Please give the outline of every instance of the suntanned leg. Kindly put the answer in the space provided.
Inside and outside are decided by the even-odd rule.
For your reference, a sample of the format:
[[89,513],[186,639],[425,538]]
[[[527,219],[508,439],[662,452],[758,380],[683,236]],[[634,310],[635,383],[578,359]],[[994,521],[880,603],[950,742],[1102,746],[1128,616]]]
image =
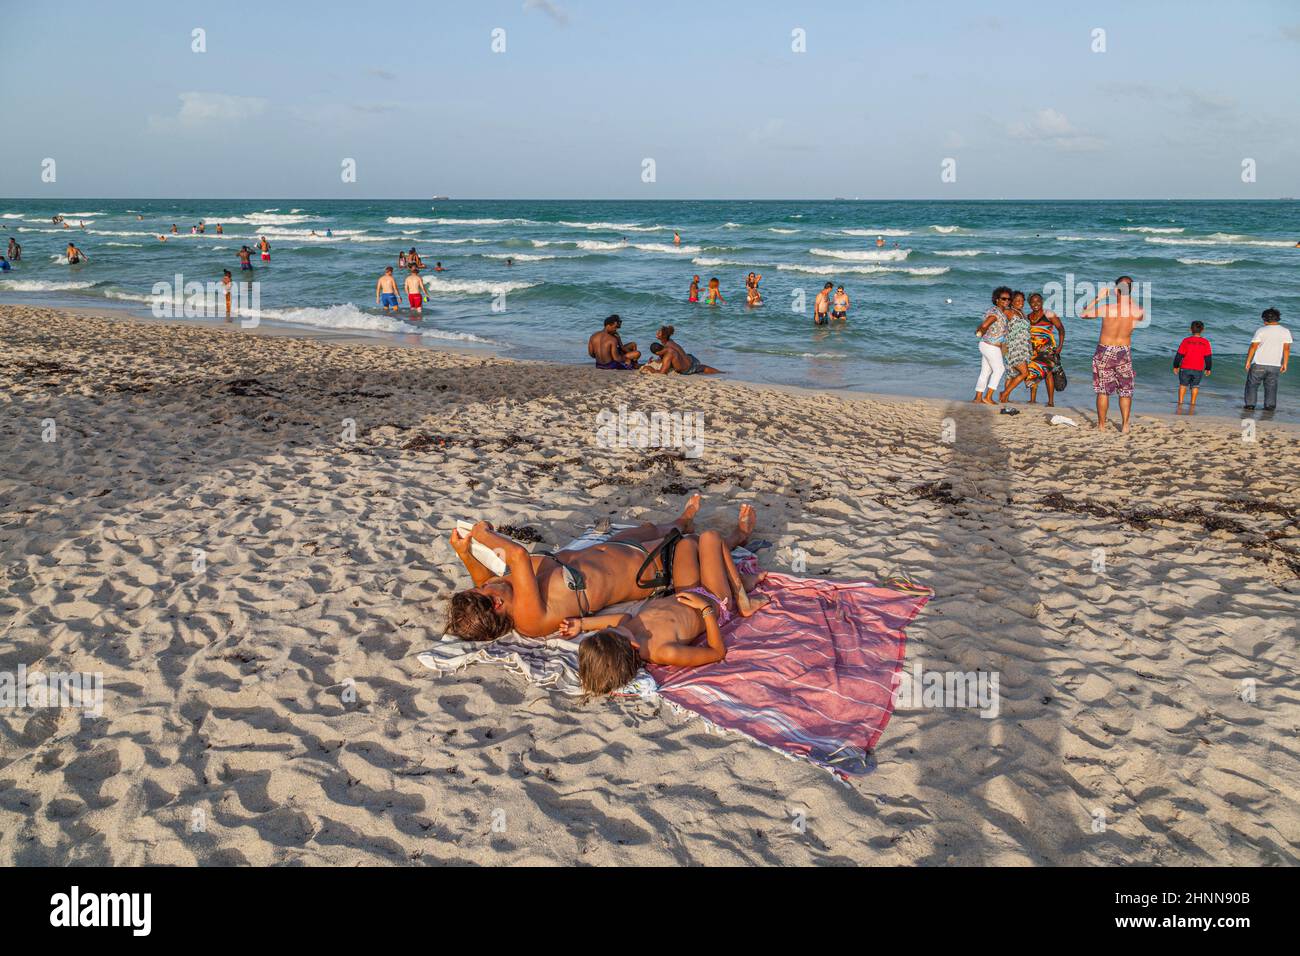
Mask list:
[[725,539],[728,550],[746,544],[750,537],[756,525],[756,512],[751,504],[743,504],[740,509],[736,527]]
[[673,575],[672,585],[675,591],[681,591],[700,586],[701,582],[698,540],[693,537],[685,537],[678,542],[674,552]]
[[1108,394],[1104,393],[1099,393],[1096,397],[1096,406],[1098,421],[1095,427],[1099,430],[1104,430],[1106,426],[1106,418],[1108,410]]
[[1194,409],[1197,399],[1199,388],[1194,386],[1191,390],[1190,395],[1189,411]]
[[713,531],[701,533],[699,546],[701,585],[719,600],[730,599],[732,607],[743,616],[748,616],[768,601],[767,597],[751,601],[744,590],[743,583],[721,535]]
[[661,525],[646,523],[632,529],[623,530],[612,536],[610,540],[640,543],[662,539],[675,527],[684,535],[692,532],[694,519],[701,505],[701,496],[697,493],[689,498],[680,516],[669,524]]
[[1180,385],[1178,389],[1178,394],[1176,406],[1181,406],[1185,397],[1187,389],[1186,386]]
[[1119,400],[1122,418],[1121,428],[1121,432],[1125,434],[1129,433],[1129,423],[1132,397],[1121,396]]

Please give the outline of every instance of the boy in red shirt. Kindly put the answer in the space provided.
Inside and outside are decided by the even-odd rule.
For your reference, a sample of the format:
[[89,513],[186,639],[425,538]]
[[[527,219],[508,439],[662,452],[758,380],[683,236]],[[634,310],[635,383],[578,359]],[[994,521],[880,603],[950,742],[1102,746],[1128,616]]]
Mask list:
[[1201,334],[1204,330],[1204,324],[1199,321],[1191,322],[1190,330],[1192,334],[1181,341],[1173,362],[1173,369],[1177,372],[1179,380],[1177,407],[1180,410],[1188,388],[1191,389],[1189,412],[1194,411],[1200,384],[1204,376],[1209,375],[1212,367],[1211,343]]

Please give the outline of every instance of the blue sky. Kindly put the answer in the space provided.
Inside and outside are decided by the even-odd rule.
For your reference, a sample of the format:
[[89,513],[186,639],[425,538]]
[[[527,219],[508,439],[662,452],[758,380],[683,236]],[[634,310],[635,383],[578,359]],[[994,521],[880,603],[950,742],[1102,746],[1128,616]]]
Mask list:
[[[0,1],[0,83],[5,91],[0,149],[0,195],[57,197],[584,198],[1269,198],[1300,195],[1300,110],[1296,109],[1296,68],[1300,63],[1300,4],[1285,1],[1116,3],[804,2],[526,0],[363,5],[335,2],[250,4],[165,2],[31,4]],[[957,182],[940,182],[943,159],[956,159]],[[56,160],[57,182],[41,183],[41,162]],[[357,182],[340,181],[343,159],[356,160]],[[1257,182],[1242,183],[1241,163],[1256,160]],[[505,29],[505,53],[490,50],[492,29]],[[794,29],[806,30],[807,53],[791,51]],[[191,51],[193,29],[205,29],[207,52]],[[1092,52],[1095,28],[1105,29],[1106,53]],[[645,158],[655,160],[656,182],[641,181]]]

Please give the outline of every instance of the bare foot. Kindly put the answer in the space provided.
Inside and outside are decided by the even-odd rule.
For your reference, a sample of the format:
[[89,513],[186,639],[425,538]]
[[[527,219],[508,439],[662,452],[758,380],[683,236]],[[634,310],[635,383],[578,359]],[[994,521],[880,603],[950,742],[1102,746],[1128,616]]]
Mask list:
[[681,514],[675,523],[680,528],[683,533],[689,533],[693,531],[693,522],[701,506],[701,494],[695,493],[688,500]]
[[1128,423],[1124,423],[1120,430],[1122,434],[1128,434],[1130,430],[1130,427]]
[[1047,402],[1045,407],[1055,407],[1055,403],[1051,401]]
[[743,589],[746,592],[753,591],[756,587],[763,583],[768,575],[767,571],[762,571],[755,574],[740,574]]
[[742,593],[737,599],[737,612],[743,617],[747,617],[751,616],[771,601],[770,596],[761,596],[756,598],[752,598],[747,594]]
[[1106,428],[1106,422],[1098,422],[1094,427],[1095,430],[1104,431]]
[[739,546],[743,546],[749,539],[756,525],[756,513],[752,505],[746,503],[740,507],[736,528],[726,537],[726,543],[729,550]]

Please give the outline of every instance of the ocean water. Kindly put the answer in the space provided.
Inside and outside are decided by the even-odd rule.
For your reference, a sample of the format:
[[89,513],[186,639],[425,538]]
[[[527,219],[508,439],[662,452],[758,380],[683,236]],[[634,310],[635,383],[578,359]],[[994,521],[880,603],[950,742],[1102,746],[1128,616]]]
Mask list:
[[[120,307],[145,312],[156,282],[217,281],[226,267],[240,280],[236,249],[265,235],[273,250],[268,267],[254,257],[264,322],[365,332],[382,337],[480,349],[510,357],[586,362],[585,342],[609,312],[622,315],[624,337],[647,346],[661,323],[675,325],[677,340],[707,363],[752,381],[969,399],[978,371],[975,329],[997,284],[1029,292],[1107,282],[1127,272],[1148,292],[1149,324],[1134,334],[1139,409],[1171,410],[1176,381],[1170,357],[1192,320],[1204,321],[1217,359],[1197,407],[1202,413],[1235,414],[1239,407],[1243,358],[1263,307],[1280,307],[1285,325],[1300,326],[1300,206],[1293,201],[1243,202],[472,201],[178,200],[74,200],[0,199],[0,239],[17,238],[24,260],[0,278],[0,301]],[[449,271],[424,273],[433,293],[422,322],[386,315],[374,306],[374,282],[401,250],[412,248]],[[1060,403],[1091,406],[1090,362],[1098,324],[1071,316],[1072,301],[1063,304],[1067,333],[1064,361],[1071,382]],[[813,297],[826,280],[845,286],[854,303],[848,324],[828,329],[811,324]],[[686,290],[693,274],[719,278],[726,305],[690,304]],[[742,281],[750,270],[763,274],[764,306],[747,309]],[[1294,373],[1283,378],[1281,405],[1287,416],[1300,399]],[[69,237],[89,255],[90,262],[70,267],[62,256]],[[58,212],[74,226],[65,230],[49,221]],[[209,225],[205,235],[189,234],[201,219]],[[175,222],[181,234],[158,242]]]

